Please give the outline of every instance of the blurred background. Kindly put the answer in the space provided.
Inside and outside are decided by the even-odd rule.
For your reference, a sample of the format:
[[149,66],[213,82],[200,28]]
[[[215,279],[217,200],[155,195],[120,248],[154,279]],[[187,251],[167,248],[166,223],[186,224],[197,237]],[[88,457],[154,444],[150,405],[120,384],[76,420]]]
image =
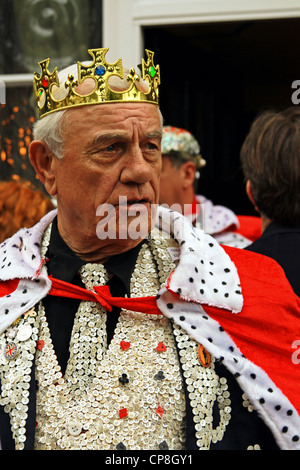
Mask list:
[[33,71],[40,72],[38,62],[48,57],[51,58],[50,67],[51,72],[56,65],[60,69],[74,62],[87,58],[87,48],[102,47],[102,2],[97,0],[1,0],[0,5],[0,75],[6,86],[6,105],[1,105],[0,118],[1,123],[0,132],[0,180],[25,181],[44,191],[43,185],[37,180],[28,158],[28,147],[32,139],[32,125],[37,117],[34,102],[32,82],[33,82]]
[[6,103],[0,106],[0,180],[23,180],[40,188],[40,184],[28,160],[28,146],[32,137],[32,125],[36,118],[32,88],[33,71],[39,71],[37,62],[50,56],[50,69],[63,67],[78,60],[88,60],[87,48],[110,47],[108,60],[134,60],[129,66],[139,64],[145,48],[155,51],[154,62],[160,64],[161,72],[160,102],[165,124],[182,127],[192,132],[200,143],[202,156],[208,163],[201,173],[199,192],[218,204],[223,204],[239,214],[253,214],[253,209],[245,194],[244,184],[239,161],[240,148],[252,121],[260,111],[270,108],[282,109],[292,105],[292,83],[300,78],[300,4],[293,0],[252,0],[181,1],[154,0],[0,0],[0,79],[6,83]]

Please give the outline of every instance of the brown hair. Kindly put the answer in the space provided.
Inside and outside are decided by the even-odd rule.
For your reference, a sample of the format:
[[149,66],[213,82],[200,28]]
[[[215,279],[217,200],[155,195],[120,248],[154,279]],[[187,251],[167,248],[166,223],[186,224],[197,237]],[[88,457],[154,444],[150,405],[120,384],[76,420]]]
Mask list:
[[294,226],[300,226],[300,107],[291,107],[281,112],[268,111],[264,112],[254,121],[241,149],[241,161],[245,179],[250,181],[254,200],[260,213],[277,222],[285,225]]
[[33,190],[25,183],[10,181],[8,182],[0,182],[0,242],[11,236],[21,228],[25,227],[27,228],[31,227],[36,223],[47,213],[54,208],[50,198],[38,190]]

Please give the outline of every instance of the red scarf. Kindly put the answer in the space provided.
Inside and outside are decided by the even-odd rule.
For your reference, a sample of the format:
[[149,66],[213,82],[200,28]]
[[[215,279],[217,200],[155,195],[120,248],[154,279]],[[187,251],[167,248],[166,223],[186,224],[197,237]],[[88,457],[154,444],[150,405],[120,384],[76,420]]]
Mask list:
[[96,293],[89,291],[84,288],[56,279],[50,276],[50,279],[52,283],[52,287],[48,295],[75,298],[82,300],[94,301],[99,302],[106,311],[110,312],[113,306],[147,314],[153,314],[162,315],[161,311],[158,309],[155,296],[151,297],[126,298],[124,297],[111,297],[109,286],[95,286],[94,289]]

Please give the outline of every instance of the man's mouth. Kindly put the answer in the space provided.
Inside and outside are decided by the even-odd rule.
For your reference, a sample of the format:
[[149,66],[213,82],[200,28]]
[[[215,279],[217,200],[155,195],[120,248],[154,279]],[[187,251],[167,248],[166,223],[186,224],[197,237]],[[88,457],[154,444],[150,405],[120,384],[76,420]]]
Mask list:
[[131,199],[124,198],[127,200],[119,200],[119,203],[115,205],[118,206],[129,206],[141,204],[140,205],[150,204],[151,202],[149,198]]
[[145,238],[154,225],[156,213],[157,204],[152,204],[151,198],[145,197],[138,198],[132,197],[120,196],[118,203],[113,205],[109,204],[105,205],[100,205],[97,209],[96,215],[100,217],[96,231],[98,238],[103,239],[120,239],[124,240],[130,238],[134,240],[141,238]]

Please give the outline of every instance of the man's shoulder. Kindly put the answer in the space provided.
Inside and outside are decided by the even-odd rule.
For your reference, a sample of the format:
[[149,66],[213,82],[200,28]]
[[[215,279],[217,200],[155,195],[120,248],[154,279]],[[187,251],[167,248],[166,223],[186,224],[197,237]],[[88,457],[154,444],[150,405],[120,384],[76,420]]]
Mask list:
[[291,286],[286,277],[284,270],[278,262],[272,258],[263,254],[248,250],[249,249],[242,249],[225,246],[222,247],[235,265],[239,275],[243,284],[247,283],[253,289],[261,288],[262,290],[267,289],[268,286],[278,287],[278,292],[286,292],[291,290]]
[[[40,243],[43,235],[46,229],[52,221],[56,215],[58,211],[54,210],[45,215],[39,222],[32,227],[28,228],[23,228],[19,229],[16,233],[9,238],[3,241],[0,245],[0,260],[5,261],[11,256],[15,256],[18,251],[23,253],[27,251],[29,247],[33,245],[37,247]],[[1,268],[0,270],[0,279],[1,277]],[[6,255],[3,259],[2,255]],[[2,269],[3,270],[5,268],[5,264]]]
[[22,229],[10,238],[3,242],[0,249],[0,333],[2,332],[18,318],[30,309],[42,298],[47,294],[51,286],[51,282],[48,278],[41,260],[41,246],[43,234],[53,219],[56,214],[56,210],[46,215],[40,222],[30,229]]

